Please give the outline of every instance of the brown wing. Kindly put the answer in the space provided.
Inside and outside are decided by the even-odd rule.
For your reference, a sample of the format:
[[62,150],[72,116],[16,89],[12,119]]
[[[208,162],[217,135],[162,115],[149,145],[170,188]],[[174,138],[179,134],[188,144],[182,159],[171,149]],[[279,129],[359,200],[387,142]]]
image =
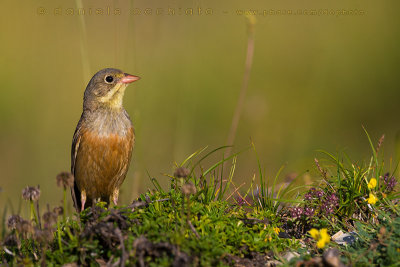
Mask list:
[[112,190],[117,189],[119,189],[123,182],[125,178],[129,168],[133,149],[135,140],[134,130],[133,127],[131,127],[126,137],[124,137],[125,140],[122,145],[122,151],[126,151],[126,155],[124,152],[123,160],[120,165],[120,168],[116,175],[113,178],[111,184]]
[[[71,150],[71,172],[74,176],[75,177],[75,170],[77,154],[79,148],[81,137],[81,133],[83,116],[81,116],[74,133],[73,138]],[[71,191],[72,199],[73,199],[75,208],[79,211],[79,210],[81,206],[81,193],[77,186],[77,184],[75,178],[74,180],[74,187]]]
[[114,188],[118,188],[119,189],[123,182],[125,178],[128,171],[130,165],[133,148],[135,144],[135,131],[133,126],[129,115],[124,108],[123,113],[124,111],[124,116],[127,118],[131,125],[128,133],[126,137],[128,142],[125,143],[125,150],[127,150],[127,157],[124,158],[123,168],[122,169],[119,176],[114,178]]

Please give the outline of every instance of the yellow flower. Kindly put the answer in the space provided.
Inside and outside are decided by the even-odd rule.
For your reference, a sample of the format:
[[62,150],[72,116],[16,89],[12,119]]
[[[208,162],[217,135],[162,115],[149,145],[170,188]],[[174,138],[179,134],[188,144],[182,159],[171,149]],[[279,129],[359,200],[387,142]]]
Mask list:
[[365,201],[368,201],[369,204],[374,204],[378,201],[378,197],[377,199],[374,194],[370,193],[369,195],[369,199],[368,197]]
[[267,236],[264,240],[264,242],[271,241],[272,239],[272,237],[271,236]]
[[273,227],[274,232],[277,234],[280,234],[278,233],[282,230],[281,229],[277,227]]
[[317,247],[321,249],[325,247],[325,241],[322,239],[321,239],[317,241]]
[[371,179],[368,184],[368,188],[371,189],[375,188],[377,184],[377,180],[375,178],[371,178]]
[[318,230],[314,228],[309,231],[309,232],[313,239],[317,240],[317,247],[321,249],[325,247],[325,245],[329,243],[330,241],[330,237],[328,233],[326,228],[324,228],[318,231]]
[[326,243],[329,243],[330,239],[330,237],[328,233],[326,228],[324,228],[320,230],[320,238],[324,240],[325,240]]
[[309,231],[309,232],[313,239],[317,240],[319,235],[319,231],[316,229],[314,228]]

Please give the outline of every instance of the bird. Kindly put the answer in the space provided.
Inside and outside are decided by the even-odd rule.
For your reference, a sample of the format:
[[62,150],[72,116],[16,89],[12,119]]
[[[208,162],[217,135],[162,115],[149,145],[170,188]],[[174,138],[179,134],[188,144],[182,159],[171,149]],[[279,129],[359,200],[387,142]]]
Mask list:
[[123,98],[126,87],[131,83],[137,81],[140,77],[128,74],[118,69],[106,68],[97,72],[90,80],[84,92],[82,113],[73,136],[71,152],[71,172],[74,177],[74,184],[71,190],[72,196],[76,210],[81,211],[99,201],[117,204],[119,195],[119,189],[125,178],[128,170],[135,141],[135,135],[133,125],[129,116],[123,105]]

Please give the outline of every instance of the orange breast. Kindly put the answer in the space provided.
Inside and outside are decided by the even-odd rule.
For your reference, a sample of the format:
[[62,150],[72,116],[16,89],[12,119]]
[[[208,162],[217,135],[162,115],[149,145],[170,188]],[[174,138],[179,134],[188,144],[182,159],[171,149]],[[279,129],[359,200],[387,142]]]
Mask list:
[[131,128],[128,134],[124,136],[120,136],[116,134],[111,134],[106,136],[83,130],[81,136],[79,147],[77,152],[75,170],[75,180],[80,191],[85,190],[89,201],[100,198],[103,201],[108,202],[113,190],[120,187],[125,177],[128,170],[134,141],[134,137],[133,128]]

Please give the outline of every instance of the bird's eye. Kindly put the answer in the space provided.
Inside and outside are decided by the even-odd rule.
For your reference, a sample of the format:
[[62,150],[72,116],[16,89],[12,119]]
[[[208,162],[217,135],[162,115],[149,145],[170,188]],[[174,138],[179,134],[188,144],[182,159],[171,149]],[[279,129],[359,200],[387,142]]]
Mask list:
[[105,77],[105,81],[108,83],[112,83],[114,79],[112,76],[109,75]]

